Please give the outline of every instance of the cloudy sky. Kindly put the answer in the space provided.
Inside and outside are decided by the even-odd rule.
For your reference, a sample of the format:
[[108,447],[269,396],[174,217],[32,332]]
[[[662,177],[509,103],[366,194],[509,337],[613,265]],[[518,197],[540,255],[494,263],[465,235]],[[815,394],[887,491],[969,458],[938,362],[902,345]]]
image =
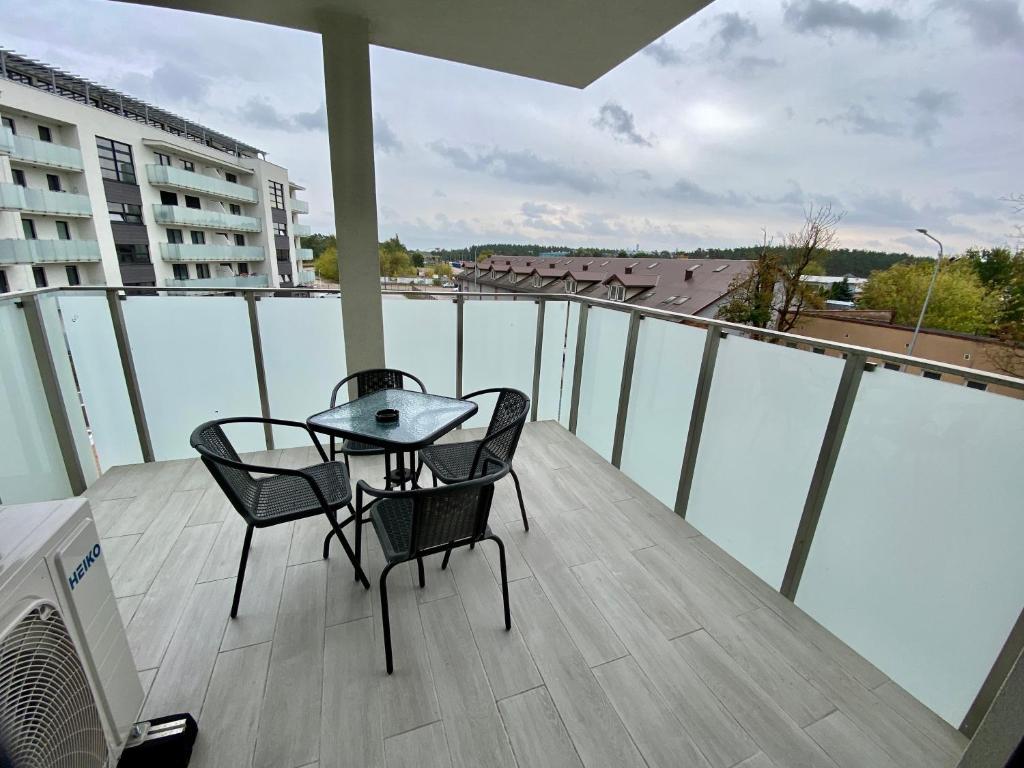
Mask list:
[[[422,248],[500,241],[665,249],[744,245],[797,228],[805,205],[828,203],[845,214],[840,231],[841,245],[931,254],[932,248],[913,228],[926,226],[954,250],[974,245],[1015,244],[1017,217],[1004,197],[1024,188],[1024,0],[718,0],[583,91],[382,49],[372,51],[380,233]],[[236,21],[96,0],[0,0],[5,29],[0,44],[159,104],[264,149],[307,189],[314,231],[333,231],[320,41],[317,35]]]

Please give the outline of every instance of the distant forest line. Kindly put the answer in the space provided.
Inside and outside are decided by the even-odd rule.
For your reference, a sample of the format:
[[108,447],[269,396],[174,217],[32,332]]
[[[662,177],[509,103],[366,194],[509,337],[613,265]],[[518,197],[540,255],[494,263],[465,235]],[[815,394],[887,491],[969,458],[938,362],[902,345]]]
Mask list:
[[[567,253],[575,257],[592,256],[606,258],[700,258],[750,260],[755,260],[763,247],[758,245],[730,248],[700,248],[689,251],[631,252],[613,249],[578,248],[567,246],[540,244],[487,243],[460,249],[435,249],[431,251],[417,251],[422,254],[435,256],[446,261],[476,260],[480,255],[493,254],[516,256],[536,256],[549,253]],[[826,252],[824,258],[818,260],[824,274],[838,276],[869,277],[872,271],[887,269],[897,263],[921,260],[907,253],[894,253],[856,249],[833,249]],[[336,243],[333,235],[315,234],[302,239],[302,247],[313,249],[315,257],[325,248]]]

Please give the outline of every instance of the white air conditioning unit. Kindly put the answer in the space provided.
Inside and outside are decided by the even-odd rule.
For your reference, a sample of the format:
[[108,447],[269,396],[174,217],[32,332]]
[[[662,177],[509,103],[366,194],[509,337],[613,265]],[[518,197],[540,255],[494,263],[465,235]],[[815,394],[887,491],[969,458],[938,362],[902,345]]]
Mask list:
[[143,693],[113,593],[103,551],[85,499],[79,499],[0,507],[0,766],[15,768],[108,768],[115,765],[143,702]]

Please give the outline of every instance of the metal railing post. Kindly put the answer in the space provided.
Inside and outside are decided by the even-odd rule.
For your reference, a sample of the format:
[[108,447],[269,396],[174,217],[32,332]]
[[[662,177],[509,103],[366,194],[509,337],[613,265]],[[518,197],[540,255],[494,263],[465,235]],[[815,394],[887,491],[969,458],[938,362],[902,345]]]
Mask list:
[[968,737],[973,737],[1008,679],[1015,664],[1024,663],[1019,661],[1024,653],[1024,610],[1022,610],[994,662],[986,678],[961,723],[959,730]]
[[110,311],[113,330],[117,346],[141,452],[144,462],[154,462],[154,452],[142,401],[141,392],[135,368],[119,293],[118,289],[108,289],[105,291]]
[[574,435],[577,430],[580,392],[581,386],[589,309],[589,305],[581,302],[579,314],[574,363],[573,378],[570,404],[569,429]]
[[531,404],[531,421],[536,421],[538,417],[538,402],[539,398],[543,343],[546,303],[544,299],[536,300],[537,307],[537,321],[535,341],[535,349]]
[[87,486],[84,473],[77,450],[73,431],[65,405],[45,327],[45,323],[37,294],[23,297],[21,302],[25,316],[27,327],[48,409],[72,494],[78,495],[84,492]]
[[463,394],[463,376],[464,354],[464,298],[461,293],[456,297],[457,315],[456,342],[456,378],[455,382],[456,390],[456,397],[461,398]]
[[717,326],[711,325],[707,329],[687,435],[674,508],[675,513],[685,518],[687,510],[697,457],[718,351],[723,332]]
[[[255,294],[250,292],[245,294],[249,320],[260,403],[263,419],[271,417],[262,342]],[[266,423],[263,425],[267,450],[274,450],[274,442],[272,425]]]
[[832,476],[861,379],[867,363],[865,355],[855,353],[848,355],[839,383],[816,463],[780,590],[781,594],[791,600],[795,599]]
[[621,461],[632,382],[640,324],[643,316],[638,312],[631,313],[625,349],[614,435],[611,459],[611,463],[618,469],[621,465]]

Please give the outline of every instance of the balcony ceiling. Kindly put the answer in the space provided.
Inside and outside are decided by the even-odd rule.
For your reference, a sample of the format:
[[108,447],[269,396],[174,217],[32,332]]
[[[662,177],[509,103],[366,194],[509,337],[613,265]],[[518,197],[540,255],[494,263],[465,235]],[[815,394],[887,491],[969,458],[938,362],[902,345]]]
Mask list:
[[428,4],[419,0],[295,0],[285,3],[274,0],[148,0],[145,4],[224,16],[317,32],[323,9],[368,19],[372,44],[570,86],[583,88],[711,2],[708,0],[517,0],[442,0]]

